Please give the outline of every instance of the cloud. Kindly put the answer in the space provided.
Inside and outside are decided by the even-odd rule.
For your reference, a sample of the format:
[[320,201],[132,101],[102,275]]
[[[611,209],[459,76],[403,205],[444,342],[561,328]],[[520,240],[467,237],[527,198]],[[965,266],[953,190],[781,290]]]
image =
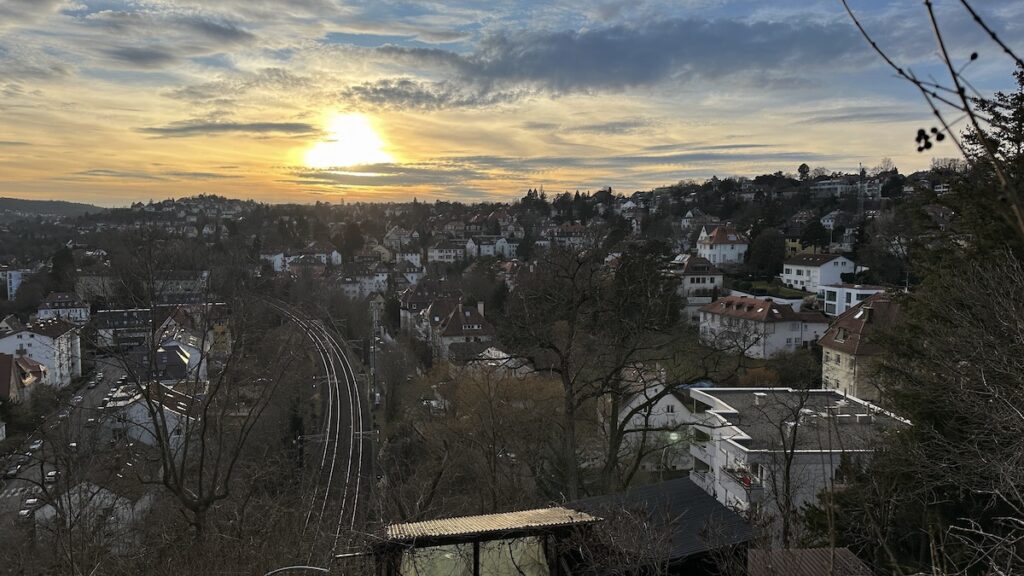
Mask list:
[[528,90],[486,91],[453,82],[423,82],[408,78],[395,78],[363,83],[346,88],[341,94],[342,99],[353,100],[381,108],[435,110],[439,109],[488,107],[500,104],[518,101],[527,96]]
[[451,186],[469,181],[490,179],[491,175],[469,163],[459,161],[439,160],[434,162],[399,164],[382,164],[350,167],[345,170],[298,170],[294,172],[295,179],[290,182],[305,185],[320,185],[350,187],[409,187],[426,185],[439,186]]
[[878,107],[854,107],[823,111],[813,112],[797,121],[802,124],[837,123],[874,123],[922,120],[928,116],[924,110],[913,111],[909,110]]
[[101,50],[101,52],[116,60],[139,68],[150,69],[163,67],[178,62],[178,57],[168,49],[157,47],[146,47],[125,46]]
[[164,94],[173,98],[199,103],[209,103],[228,98],[241,96],[254,91],[262,91],[286,94],[292,94],[311,85],[311,78],[299,75],[279,67],[269,67],[252,72],[226,76],[219,79],[174,90]]
[[[688,84],[749,73],[785,75],[795,69],[805,72],[810,69],[829,70],[874,61],[863,49],[862,41],[846,22],[745,22],[734,20],[667,19],[637,26],[623,24],[583,30],[494,33],[484,37],[472,53],[465,55],[440,49],[386,46],[375,49],[378,54],[400,61],[431,68],[466,86],[476,87],[483,95],[517,86],[543,90],[551,94],[587,92],[594,90],[617,91],[632,87],[651,86],[668,81]],[[406,99],[400,90],[397,101]]]
[[137,180],[164,180],[164,178],[146,172],[132,171],[126,171],[107,169],[91,169],[85,171],[75,172],[74,175],[87,177],[120,179]]
[[208,180],[221,179],[236,178],[239,176],[209,172],[183,171],[172,171],[162,173],[169,177],[191,180]]
[[139,128],[139,132],[165,137],[183,137],[200,136],[229,133],[274,134],[313,134],[318,132],[317,128],[310,124],[305,123],[283,122],[218,122],[187,121],[170,124],[166,126]]
[[23,141],[10,141],[0,140],[0,147],[6,147],[27,146],[31,145],[27,142]]

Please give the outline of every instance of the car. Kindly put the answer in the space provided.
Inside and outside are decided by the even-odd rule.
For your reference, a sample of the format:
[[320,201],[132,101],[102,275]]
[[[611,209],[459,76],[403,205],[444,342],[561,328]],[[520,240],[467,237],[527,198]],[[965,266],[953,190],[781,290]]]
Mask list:
[[85,398],[81,395],[77,395],[72,399],[72,403],[77,405],[81,403],[84,399]]
[[45,474],[44,480],[46,484],[51,484],[56,482],[59,476],[59,471],[55,470],[51,470]]
[[70,413],[67,409],[65,409],[58,413],[58,419],[62,420],[65,419],[69,417]]
[[95,379],[98,381],[102,381],[104,378],[104,372],[99,372],[95,375]]
[[76,442],[70,442],[68,446],[70,451],[73,452],[77,452],[78,448],[78,443]]
[[9,467],[5,474],[5,478],[15,478],[20,470],[20,465],[16,465]]
[[92,427],[96,426],[97,422],[97,418],[88,418],[84,425],[87,427]]
[[89,389],[93,389],[97,387],[97,382],[95,381],[91,381],[87,384],[87,388]]
[[31,520],[33,516],[33,510],[23,509],[19,511],[18,516],[19,520],[26,521]]
[[41,440],[36,440],[31,443],[29,447],[29,450],[33,452],[37,451],[43,447],[44,443],[44,441],[40,439]]
[[36,508],[40,505],[40,501],[38,497],[32,497],[26,498],[23,505],[25,509],[32,509]]

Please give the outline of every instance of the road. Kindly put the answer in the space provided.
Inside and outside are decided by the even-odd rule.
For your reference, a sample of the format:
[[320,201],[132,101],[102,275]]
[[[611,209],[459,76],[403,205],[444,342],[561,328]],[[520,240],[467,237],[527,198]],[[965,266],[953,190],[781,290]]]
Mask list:
[[272,301],[271,305],[303,331],[315,348],[323,376],[311,384],[312,394],[319,385],[324,406],[320,433],[306,438],[306,443],[319,442],[323,445],[317,455],[317,475],[311,491],[303,531],[310,545],[310,560],[323,553],[333,555],[359,525],[366,512],[372,467],[372,451],[368,405],[344,348],[323,322],[284,302]]
[[[29,454],[15,478],[4,478],[0,483],[0,515],[9,517],[24,507],[26,498],[39,496],[43,491],[41,485],[45,473],[55,469],[59,472],[68,463],[73,451],[83,458],[87,458],[94,448],[108,446],[111,439],[109,428],[99,425],[98,421],[102,416],[102,406],[104,397],[123,372],[118,362],[109,358],[96,358],[96,370],[87,376],[91,379],[98,372],[104,372],[104,378],[92,389],[83,386],[72,398],[81,396],[80,402],[71,401],[60,406],[42,422],[35,432],[28,437],[17,453]],[[34,452],[29,450],[32,443],[38,440],[44,441],[42,447]],[[4,473],[12,466],[12,462],[5,460],[0,473]],[[65,412],[68,416],[61,418],[60,414]]]

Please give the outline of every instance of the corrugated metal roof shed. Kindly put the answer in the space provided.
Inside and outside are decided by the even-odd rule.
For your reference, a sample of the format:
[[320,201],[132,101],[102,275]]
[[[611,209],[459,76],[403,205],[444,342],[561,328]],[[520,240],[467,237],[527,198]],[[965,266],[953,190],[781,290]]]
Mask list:
[[561,507],[553,507],[514,512],[439,519],[400,524],[389,525],[386,529],[387,539],[395,541],[410,541],[419,538],[435,538],[485,535],[534,528],[552,528],[593,523],[601,519],[585,513]]
[[748,576],[873,576],[872,571],[847,548],[834,548],[834,557],[830,548],[813,548],[803,549],[748,550]]

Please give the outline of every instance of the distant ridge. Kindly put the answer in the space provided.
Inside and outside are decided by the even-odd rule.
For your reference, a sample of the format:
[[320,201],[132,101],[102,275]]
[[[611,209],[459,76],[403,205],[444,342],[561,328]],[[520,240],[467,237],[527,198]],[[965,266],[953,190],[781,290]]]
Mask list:
[[47,216],[52,217],[73,217],[83,215],[87,213],[98,213],[107,210],[98,206],[87,204],[55,200],[34,200],[0,197],[0,219],[8,220],[20,217]]

